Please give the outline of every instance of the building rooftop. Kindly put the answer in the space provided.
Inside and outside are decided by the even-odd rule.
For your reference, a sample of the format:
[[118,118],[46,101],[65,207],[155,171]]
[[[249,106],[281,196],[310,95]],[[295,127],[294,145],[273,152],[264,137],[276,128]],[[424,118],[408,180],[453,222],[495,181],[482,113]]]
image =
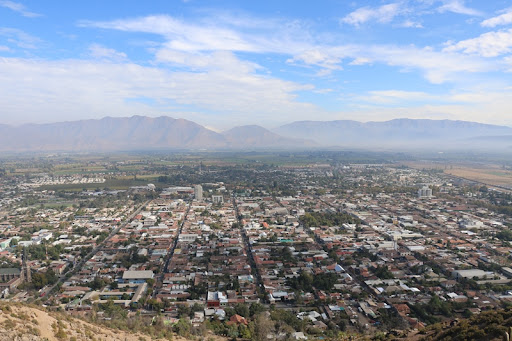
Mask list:
[[150,279],[154,277],[153,271],[149,270],[139,270],[141,271],[128,270],[123,273],[123,277],[121,277],[125,280],[136,279]]

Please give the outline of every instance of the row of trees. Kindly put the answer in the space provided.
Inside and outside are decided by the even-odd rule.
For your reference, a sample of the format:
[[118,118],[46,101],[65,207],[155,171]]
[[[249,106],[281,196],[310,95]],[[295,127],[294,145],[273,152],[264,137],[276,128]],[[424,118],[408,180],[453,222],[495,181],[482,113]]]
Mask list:
[[309,212],[304,215],[300,217],[300,222],[306,227],[329,226],[340,226],[345,223],[356,224],[360,224],[361,222],[359,219],[349,214],[338,212]]
[[313,291],[314,288],[327,291],[331,290],[337,281],[337,275],[334,273],[323,273],[313,276],[312,274],[305,272],[301,272],[299,276],[288,279],[287,284],[292,288],[299,291],[309,292]]

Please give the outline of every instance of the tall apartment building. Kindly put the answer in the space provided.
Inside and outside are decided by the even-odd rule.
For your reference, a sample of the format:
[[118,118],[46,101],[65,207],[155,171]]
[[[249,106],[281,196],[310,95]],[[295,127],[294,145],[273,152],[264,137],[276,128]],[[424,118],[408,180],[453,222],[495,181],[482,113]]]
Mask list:
[[194,197],[196,201],[202,201],[203,199],[203,189],[201,185],[196,185],[194,188]]
[[418,190],[418,198],[428,198],[432,197],[432,189],[427,186],[424,186]]

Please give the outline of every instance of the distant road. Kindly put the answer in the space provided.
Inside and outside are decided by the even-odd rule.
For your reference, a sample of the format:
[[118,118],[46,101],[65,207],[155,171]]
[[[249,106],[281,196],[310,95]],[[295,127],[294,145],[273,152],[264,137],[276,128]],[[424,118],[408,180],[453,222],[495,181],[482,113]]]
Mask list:
[[127,226],[131,221],[145,206],[151,202],[151,200],[149,200],[139,206],[129,217],[125,219],[123,223],[113,230],[110,233],[101,243],[97,244],[95,248],[88,254],[72,269],[59,277],[59,280],[52,286],[42,291],[41,295],[44,296],[48,295],[54,291],[59,284],[64,282],[68,278],[81,270],[85,263],[90,259],[115,235],[123,228]]
[[[261,275],[259,269],[256,265],[252,251],[249,239],[244,228],[242,221],[240,217],[239,209],[237,204],[236,197],[234,193],[232,193],[232,204],[234,208],[241,235],[244,242],[247,255],[250,264],[253,272],[254,272],[257,285],[261,294],[266,294],[266,292]],[[265,304],[266,296],[262,303]]]
[[178,241],[179,237],[182,232],[183,227],[186,221],[190,210],[191,205],[192,204],[188,203],[188,207],[180,225],[171,248],[168,253],[164,261],[164,265],[163,270],[158,278],[157,282],[155,284],[155,289],[157,289],[153,291],[153,297],[156,297],[159,289],[163,286],[163,282],[165,274],[169,272],[168,268],[171,261],[173,257]]

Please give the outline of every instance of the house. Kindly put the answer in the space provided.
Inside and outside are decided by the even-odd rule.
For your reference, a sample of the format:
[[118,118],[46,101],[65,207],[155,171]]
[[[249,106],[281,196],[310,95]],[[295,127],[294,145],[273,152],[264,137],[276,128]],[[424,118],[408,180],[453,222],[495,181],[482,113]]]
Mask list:
[[229,322],[226,323],[229,325],[238,325],[243,324],[247,326],[248,324],[247,320],[243,317],[237,314],[235,314],[230,318]]
[[303,332],[294,332],[295,333],[292,333],[291,337],[293,338],[291,339],[298,340],[306,340],[308,339]]
[[12,238],[7,238],[9,239],[4,239],[0,240],[0,250],[2,250],[6,249],[10,245]]
[[207,295],[207,307],[218,307],[222,305],[223,306],[227,305],[228,300],[226,295],[222,292],[208,292]]

